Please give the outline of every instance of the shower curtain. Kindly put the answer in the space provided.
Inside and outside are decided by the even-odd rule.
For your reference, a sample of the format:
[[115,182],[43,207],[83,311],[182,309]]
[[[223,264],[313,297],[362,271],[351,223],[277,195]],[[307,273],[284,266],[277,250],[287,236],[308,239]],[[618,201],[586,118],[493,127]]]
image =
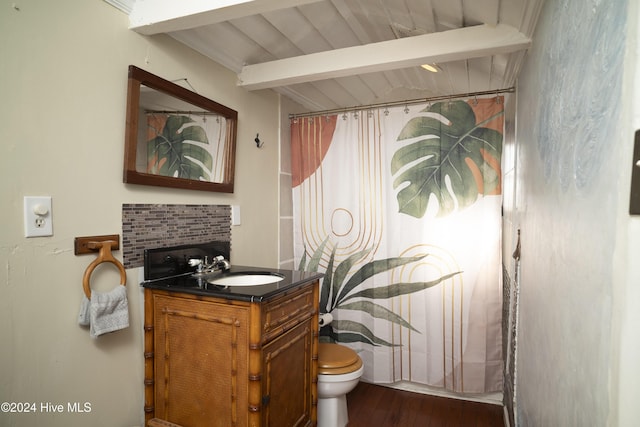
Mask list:
[[501,316],[501,158],[504,123],[502,97],[488,99],[460,100],[292,119],[291,128],[294,217],[294,251],[298,269],[325,272],[321,287],[320,312],[331,313],[334,321],[321,329],[321,340],[338,342],[357,350],[365,365],[364,380],[375,383],[412,382],[466,394],[502,391]]

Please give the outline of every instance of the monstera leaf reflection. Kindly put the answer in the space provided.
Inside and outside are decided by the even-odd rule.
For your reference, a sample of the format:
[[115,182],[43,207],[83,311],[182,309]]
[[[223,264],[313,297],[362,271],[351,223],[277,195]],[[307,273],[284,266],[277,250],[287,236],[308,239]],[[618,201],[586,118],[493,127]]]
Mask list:
[[154,120],[154,128],[149,130],[156,135],[147,142],[147,156],[148,163],[147,172],[154,174],[179,178],[210,181],[213,162],[212,155],[204,148],[198,144],[209,144],[205,130],[189,117],[180,115],[169,115],[165,120]]

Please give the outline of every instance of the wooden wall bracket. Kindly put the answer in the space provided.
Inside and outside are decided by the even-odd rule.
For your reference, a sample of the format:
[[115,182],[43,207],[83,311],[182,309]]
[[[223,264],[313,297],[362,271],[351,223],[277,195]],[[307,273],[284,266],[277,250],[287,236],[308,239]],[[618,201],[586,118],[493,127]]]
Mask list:
[[89,243],[111,241],[115,242],[111,244],[111,250],[119,250],[119,233],[114,235],[89,236],[83,237],[76,237],[74,240],[74,251],[75,255],[87,254],[94,253],[94,254],[100,250],[100,246],[94,247]]

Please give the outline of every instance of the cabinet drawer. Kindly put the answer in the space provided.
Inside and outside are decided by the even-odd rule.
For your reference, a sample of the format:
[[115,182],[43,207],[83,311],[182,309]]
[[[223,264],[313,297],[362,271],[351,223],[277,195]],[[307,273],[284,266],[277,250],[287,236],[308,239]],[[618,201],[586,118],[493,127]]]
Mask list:
[[263,308],[263,332],[266,333],[286,330],[294,326],[300,322],[312,316],[315,312],[315,308],[313,298],[313,286],[307,286],[296,292],[285,295],[267,304]]

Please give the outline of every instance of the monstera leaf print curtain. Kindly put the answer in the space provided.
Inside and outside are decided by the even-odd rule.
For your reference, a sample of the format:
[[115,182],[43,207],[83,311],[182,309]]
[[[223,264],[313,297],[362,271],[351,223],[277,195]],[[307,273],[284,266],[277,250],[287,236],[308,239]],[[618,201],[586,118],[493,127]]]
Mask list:
[[299,269],[325,272],[321,287],[320,312],[331,313],[334,321],[321,329],[321,340],[338,342],[357,350],[365,364],[364,381],[392,384],[406,381],[463,393],[493,392],[502,390],[501,319],[501,157],[504,126],[502,97],[445,102],[291,119],[295,257]]

